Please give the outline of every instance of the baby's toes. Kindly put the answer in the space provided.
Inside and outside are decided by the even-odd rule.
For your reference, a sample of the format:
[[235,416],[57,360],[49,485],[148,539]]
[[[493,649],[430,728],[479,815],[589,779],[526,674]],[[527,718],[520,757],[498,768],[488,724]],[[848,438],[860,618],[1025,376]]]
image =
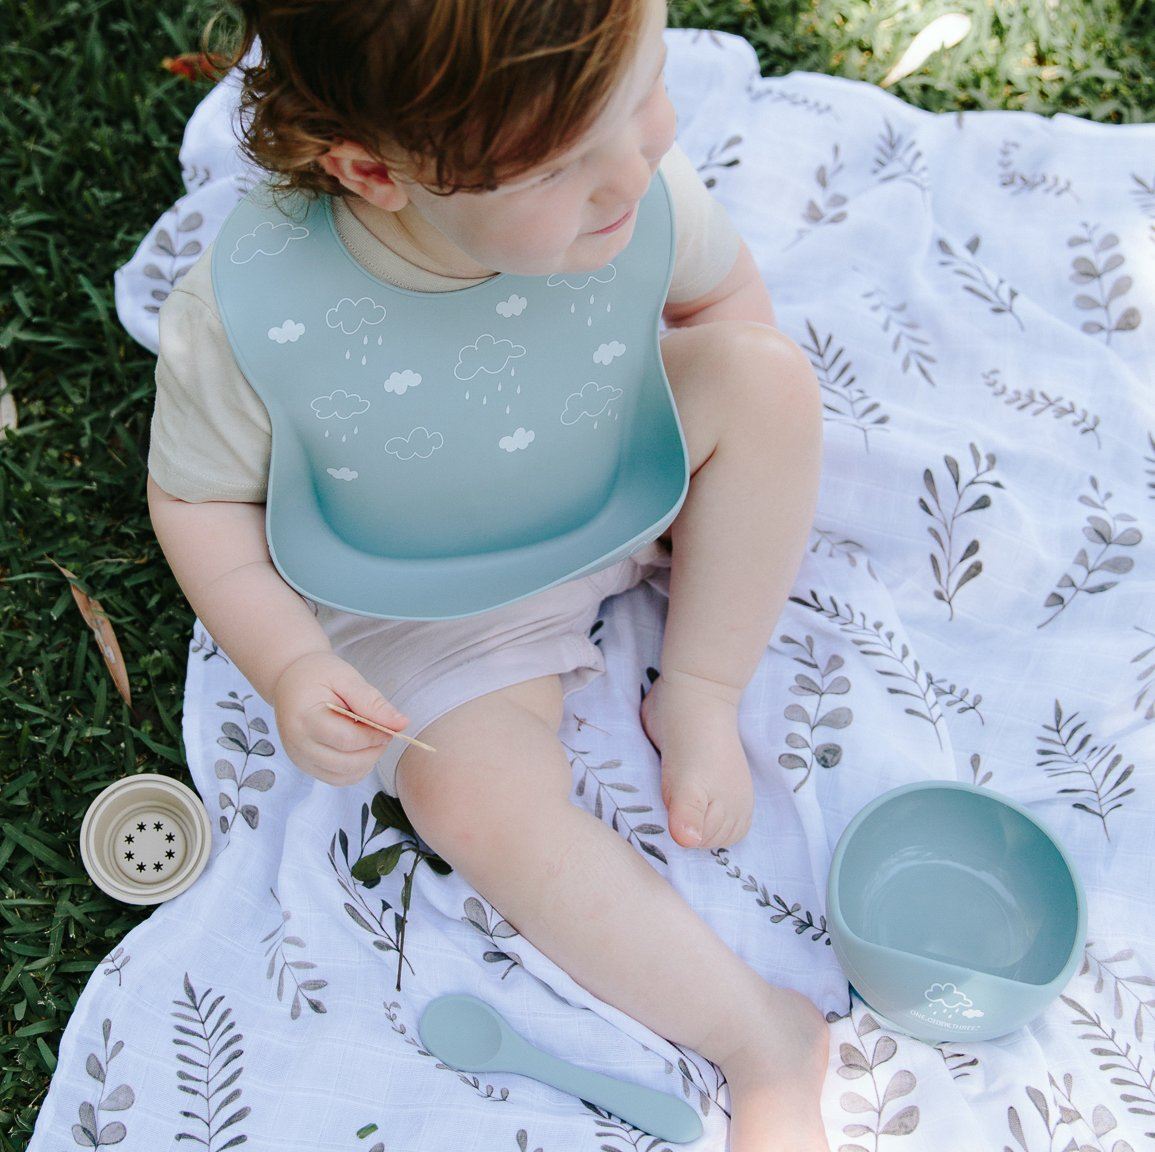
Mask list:
[[668,825],[672,838],[683,847],[703,847],[705,838],[716,831],[720,815],[716,805],[712,805],[708,789],[704,783],[692,778],[683,780],[667,780],[662,787],[668,810]]

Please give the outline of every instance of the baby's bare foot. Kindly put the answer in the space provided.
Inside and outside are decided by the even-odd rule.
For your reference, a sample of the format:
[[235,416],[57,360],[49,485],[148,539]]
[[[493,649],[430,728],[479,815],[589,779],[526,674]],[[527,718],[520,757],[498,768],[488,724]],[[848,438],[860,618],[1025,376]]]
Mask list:
[[747,835],[753,811],[753,787],[749,767],[738,733],[738,703],[742,690],[678,672],[661,674],[642,703],[642,723],[648,737],[661,754],[663,799],[668,811],[670,832],[675,841],[686,847],[712,848],[732,845]]
[[807,999],[794,992],[768,987],[768,1009],[753,1005],[748,1017],[750,1031],[719,1062],[729,1087],[731,1110],[729,1152],[830,1152],[819,1104],[827,1065],[829,1033],[821,1014]]

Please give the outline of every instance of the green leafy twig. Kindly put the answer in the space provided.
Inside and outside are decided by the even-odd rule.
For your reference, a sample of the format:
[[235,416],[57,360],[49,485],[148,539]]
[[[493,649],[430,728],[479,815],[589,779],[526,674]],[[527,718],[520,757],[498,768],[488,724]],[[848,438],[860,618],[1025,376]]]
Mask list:
[[1129,556],[1107,554],[1112,549],[1135,547],[1142,541],[1142,534],[1137,528],[1129,527],[1119,530],[1119,525],[1135,523],[1135,517],[1125,513],[1112,514],[1106,507],[1114,493],[1101,492],[1097,478],[1091,475],[1090,480],[1093,495],[1080,495],[1078,502],[1093,509],[1083,529],[1084,537],[1099,549],[1093,560],[1084,548],[1080,548],[1073,562],[1073,567],[1082,573],[1077,584],[1073,574],[1065,573],[1045,601],[1044,607],[1056,609],[1038,628],[1045,627],[1070,605],[1079,593],[1094,594],[1105,592],[1117,584],[1117,579],[1091,583],[1092,577],[1099,573],[1123,575],[1133,570],[1134,562]]
[[[403,878],[401,893],[401,913],[397,918],[397,939],[398,963],[396,985],[398,992],[401,987],[404,941],[411,898],[413,878],[419,864],[424,860],[437,875],[446,876],[453,870],[444,859],[422,845],[416,832],[398,800],[379,791],[373,798],[371,812],[376,822],[370,840],[390,828],[402,832],[402,839],[376,851],[362,856],[352,865],[351,876],[368,888],[376,886],[383,877],[391,874],[406,853],[412,853],[412,865]],[[363,831],[367,820],[363,811],[362,824]]]
[[1135,791],[1134,786],[1123,788],[1134,774],[1134,764],[1128,764],[1116,775],[1124,760],[1114,744],[1099,746],[1092,743],[1093,733],[1082,731],[1086,724],[1078,719],[1078,712],[1064,718],[1060,702],[1056,700],[1054,706],[1054,723],[1045,725],[1040,741],[1038,764],[1050,779],[1086,777],[1088,783],[1059,789],[1059,794],[1080,797],[1071,806],[1100,819],[1105,836],[1110,840],[1107,818]]
[[1025,390],[1011,389],[1001,380],[998,369],[992,369],[983,374],[984,383],[991,389],[994,396],[1020,412],[1029,412],[1033,416],[1051,415],[1055,420],[1070,420],[1074,429],[1078,430],[1079,435],[1092,435],[1100,448],[1101,441],[1097,430],[1101,419],[1060,396],[1051,397],[1045,391],[1029,388]]
[[843,667],[844,661],[836,654],[830,656],[822,667],[815,657],[813,636],[807,635],[802,643],[784,634],[782,642],[800,649],[792,658],[816,674],[817,680],[806,674],[797,674],[790,692],[794,695],[811,698],[812,712],[801,704],[789,704],[784,713],[786,720],[807,726],[806,734],[791,732],[786,735],[786,744],[795,751],[779,755],[778,762],[787,771],[803,771],[803,775],[793,789],[796,794],[809,779],[815,764],[829,770],[841,762],[843,750],[840,744],[829,741],[816,743],[816,732],[823,727],[839,730],[848,726],[853,721],[853,712],[844,705],[822,712],[826,696],[841,696],[850,692],[851,684],[847,677],[833,674]]
[[860,387],[855,387],[856,382],[851,361],[844,357],[845,348],[840,347],[831,354],[832,335],[821,338],[808,319],[806,325],[810,343],[802,343],[801,347],[808,355],[820,384],[824,411],[833,423],[847,424],[863,433],[865,450],[869,451],[869,431],[884,430],[891,417],[881,411],[881,406]]
[[758,906],[772,910],[770,918],[772,923],[779,924],[788,919],[797,935],[809,934],[812,941],[830,946],[831,942],[825,916],[821,914],[816,921],[811,911],[803,909],[797,901],[791,904],[778,894],[771,894],[766,886],[749,873],[744,876],[737,864],[732,866],[728,848],[712,849],[713,856],[731,878],[741,880],[743,891],[755,893]]
[[[982,562],[974,558],[980,550],[979,540],[973,538],[955,559],[955,528],[961,517],[990,507],[992,502],[988,493],[978,494],[966,508],[962,506],[973,496],[973,490],[981,486],[1002,489],[1002,482],[988,478],[995,464],[995,456],[988,452],[984,458],[975,444],[969,446],[974,473],[963,483],[958,462],[950,455],[943,456],[954,489],[953,497],[947,497],[949,508],[940,496],[939,487],[931,470],[925,469],[923,475],[924,485],[934,506],[930,505],[925,497],[920,497],[918,502],[921,510],[936,522],[928,531],[939,550],[930,554],[930,563],[936,586],[934,597],[948,605],[950,619],[954,618],[954,599],[962,587],[982,572]],[[969,561],[969,565],[960,574],[959,570]]]
[[1013,308],[1019,292],[1000,277],[993,278],[975,258],[982,239],[975,234],[965,244],[969,257],[957,253],[945,239],[938,239],[938,247],[944,258],[939,261],[940,266],[950,267],[953,273],[964,281],[963,289],[989,304],[991,313],[1010,315],[1022,330],[1026,327]]
[[1075,257],[1072,264],[1071,282],[1083,287],[1094,285],[1097,297],[1082,292],[1075,296],[1075,306],[1080,310],[1102,312],[1102,319],[1084,321],[1080,327],[1083,332],[1092,335],[1104,334],[1106,344],[1110,342],[1113,334],[1137,329],[1142,321],[1138,308],[1128,307],[1117,317],[1112,316],[1112,306],[1117,299],[1130,291],[1133,281],[1129,275],[1120,275],[1107,287],[1107,278],[1125,263],[1124,255],[1117,252],[1105,257],[1100,264],[1099,259],[1119,245],[1119,237],[1112,232],[1097,238],[1097,227],[1083,222],[1084,231],[1068,239],[1068,248],[1092,245],[1092,257],[1081,255]]
[[[239,770],[227,759],[217,759],[214,768],[217,780],[230,780],[235,787],[235,798],[224,791],[219,794],[220,808],[232,811],[230,816],[220,815],[220,827],[223,834],[229,834],[239,812],[251,829],[256,829],[259,822],[259,810],[255,804],[241,804],[241,792],[245,789],[260,793],[270,790],[276,782],[276,773],[270,769],[263,768],[248,772],[250,758],[271,758],[277,749],[266,737],[269,731],[268,724],[261,716],[249,716],[247,705],[253,694],[241,697],[235,692],[228,692],[228,700],[216,702],[219,708],[241,712],[245,728],[231,721],[223,722],[217,743],[229,751],[242,753],[243,758]],[[253,739],[253,733],[257,733],[259,738]]]

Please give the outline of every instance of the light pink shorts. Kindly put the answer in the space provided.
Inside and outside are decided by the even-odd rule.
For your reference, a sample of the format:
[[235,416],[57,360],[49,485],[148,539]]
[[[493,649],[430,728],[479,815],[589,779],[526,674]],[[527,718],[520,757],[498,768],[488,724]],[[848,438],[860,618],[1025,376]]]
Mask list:
[[[442,621],[400,621],[359,616],[318,605],[317,615],[335,650],[410,719],[406,733],[415,737],[434,720],[467,701],[520,682],[558,673],[565,695],[578,690],[605,670],[603,654],[588,636],[603,600],[661,573],[670,566],[670,554],[662,543],[655,540],[624,560],[591,575],[572,580],[503,607],[469,617]],[[392,739],[375,767],[385,790],[395,797],[397,761],[409,745]]]

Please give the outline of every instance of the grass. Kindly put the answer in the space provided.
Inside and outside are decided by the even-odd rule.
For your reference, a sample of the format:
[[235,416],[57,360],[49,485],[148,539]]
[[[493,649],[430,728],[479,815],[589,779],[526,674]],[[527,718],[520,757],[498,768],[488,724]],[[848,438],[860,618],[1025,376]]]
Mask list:
[[[184,123],[206,89],[162,71],[161,58],[196,48],[208,3],[161,0],[147,6],[123,0],[0,0],[6,34],[0,124],[0,361],[19,411],[20,429],[0,445],[0,716],[0,1150],[24,1149],[49,1081],[61,1033],[89,974],[148,911],[117,905],[90,885],[80,863],[76,840],[83,813],[98,790],[122,775],[143,771],[184,773],[179,721],[190,614],[154,543],[144,504],[144,465],[151,405],[151,358],[122,332],[113,307],[112,277],[156,218],[181,191],[177,152]],[[744,35],[756,46],[768,75],[802,68],[877,82],[920,28],[941,11],[966,11],[974,21],[968,38],[896,87],[902,98],[931,110],[1000,108],[1070,113],[1115,123],[1155,120],[1155,11],[1146,1],[964,0],[950,5],[903,0],[671,0],[671,24],[719,28]],[[54,561],[70,569],[104,606],[121,643],[134,694],[131,710],[119,698]]]

